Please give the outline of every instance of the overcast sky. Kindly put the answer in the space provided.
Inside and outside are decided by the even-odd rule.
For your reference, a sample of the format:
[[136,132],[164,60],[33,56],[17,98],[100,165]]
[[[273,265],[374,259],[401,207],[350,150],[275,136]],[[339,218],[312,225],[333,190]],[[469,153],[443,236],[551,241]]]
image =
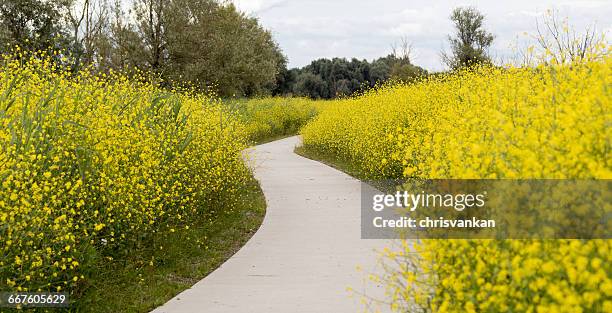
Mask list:
[[439,70],[443,68],[439,55],[441,50],[447,47],[447,35],[453,31],[449,16],[454,7],[472,5],[486,15],[486,28],[496,36],[491,53],[499,58],[512,54],[511,45],[517,41],[517,36],[526,40],[524,32],[534,33],[536,18],[547,10],[553,8],[559,11],[560,15],[569,17],[570,23],[581,29],[595,22],[599,30],[608,32],[608,36],[612,35],[612,0],[563,0],[463,1],[441,0],[334,0],[234,0],[239,9],[257,17],[265,27],[271,30],[276,40],[289,59],[289,67],[301,67],[318,58],[345,57],[354,57],[371,60],[390,53],[391,45],[405,36],[413,43],[413,62],[429,70]]

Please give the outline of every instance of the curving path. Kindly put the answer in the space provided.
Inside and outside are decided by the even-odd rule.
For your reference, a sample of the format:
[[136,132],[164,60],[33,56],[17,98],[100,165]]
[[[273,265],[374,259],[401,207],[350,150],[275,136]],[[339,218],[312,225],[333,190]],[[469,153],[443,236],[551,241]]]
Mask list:
[[360,183],[349,176],[321,163],[298,156],[292,151],[299,142],[299,137],[292,137],[254,147],[250,152],[256,176],[260,182],[268,204],[266,215],[261,227],[246,245],[220,267],[202,280],[153,311],[157,313],[194,312],[214,313],[219,312],[288,312],[363,312],[363,305],[359,303],[359,296],[350,297],[347,286],[380,299],[384,293],[384,288],[365,281],[366,274],[355,269],[359,265],[366,272],[376,271],[377,266],[375,249],[380,250],[386,242],[377,240],[360,240]]

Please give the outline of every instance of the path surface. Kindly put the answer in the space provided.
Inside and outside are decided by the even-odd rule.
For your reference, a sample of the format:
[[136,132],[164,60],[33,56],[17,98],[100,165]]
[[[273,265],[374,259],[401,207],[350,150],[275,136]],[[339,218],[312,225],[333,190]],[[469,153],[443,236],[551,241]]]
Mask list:
[[266,215],[261,227],[242,249],[211,274],[154,311],[155,313],[196,312],[212,313],[223,312],[251,313],[330,312],[362,312],[364,307],[359,303],[359,296],[350,297],[347,286],[378,298],[382,297],[384,287],[365,281],[367,275],[356,270],[356,266],[361,266],[365,272],[377,271],[375,250],[381,250],[386,242],[378,240],[360,240],[360,183],[349,176],[323,164],[293,154],[294,147],[300,142],[297,136],[254,147],[252,151],[255,175],[260,182],[268,204]]

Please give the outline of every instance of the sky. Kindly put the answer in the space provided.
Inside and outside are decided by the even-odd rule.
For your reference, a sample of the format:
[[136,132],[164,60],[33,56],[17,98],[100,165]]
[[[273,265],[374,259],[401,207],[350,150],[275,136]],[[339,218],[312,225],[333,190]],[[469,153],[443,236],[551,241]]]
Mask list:
[[504,59],[514,55],[513,48],[517,43],[526,44],[530,38],[523,33],[534,34],[536,30],[536,21],[548,9],[556,9],[560,16],[568,18],[571,25],[580,30],[594,23],[599,31],[612,35],[612,0],[522,0],[504,1],[500,0],[478,1],[424,0],[244,0],[233,0],[237,7],[244,12],[259,19],[262,25],[271,31],[275,39],[289,60],[289,67],[301,67],[319,58],[345,57],[371,60],[389,54],[393,45],[405,37],[413,44],[412,60],[415,64],[430,70],[443,70],[444,66],[440,59],[440,52],[448,47],[448,35],[454,31],[449,17],[453,8],[461,6],[474,6],[485,15],[485,28],[496,36],[490,52],[497,59]]

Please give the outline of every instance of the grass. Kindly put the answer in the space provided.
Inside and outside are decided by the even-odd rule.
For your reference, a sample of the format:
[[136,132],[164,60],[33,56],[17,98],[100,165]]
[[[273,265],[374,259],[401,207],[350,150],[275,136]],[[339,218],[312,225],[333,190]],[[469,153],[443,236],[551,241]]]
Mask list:
[[[110,261],[94,278],[92,283],[76,305],[70,311],[85,312],[147,312],[164,303],[180,292],[190,287],[216,269],[243,246],[257,230],[263,221],[266,205],[264,196],[256,180],[252,178],[243,190],[244,197],[231,208],[218,208],[216,213],[211,212],[210,216],[204,217],[198,224],[186,229],[170,233],[144,251],[135,251],[134,258],[119,262]],[[155,261],[153,266],[149,265],[150,260]]]
[[343,172],[355,178],[364,180],[365,176],[361,170],[349,161],[339,157],[337,155],[320,150],[310,146],[306,146],[302,145],[295,148],[294,152],[299,155],[306,158],[323,163],[324,164]]

